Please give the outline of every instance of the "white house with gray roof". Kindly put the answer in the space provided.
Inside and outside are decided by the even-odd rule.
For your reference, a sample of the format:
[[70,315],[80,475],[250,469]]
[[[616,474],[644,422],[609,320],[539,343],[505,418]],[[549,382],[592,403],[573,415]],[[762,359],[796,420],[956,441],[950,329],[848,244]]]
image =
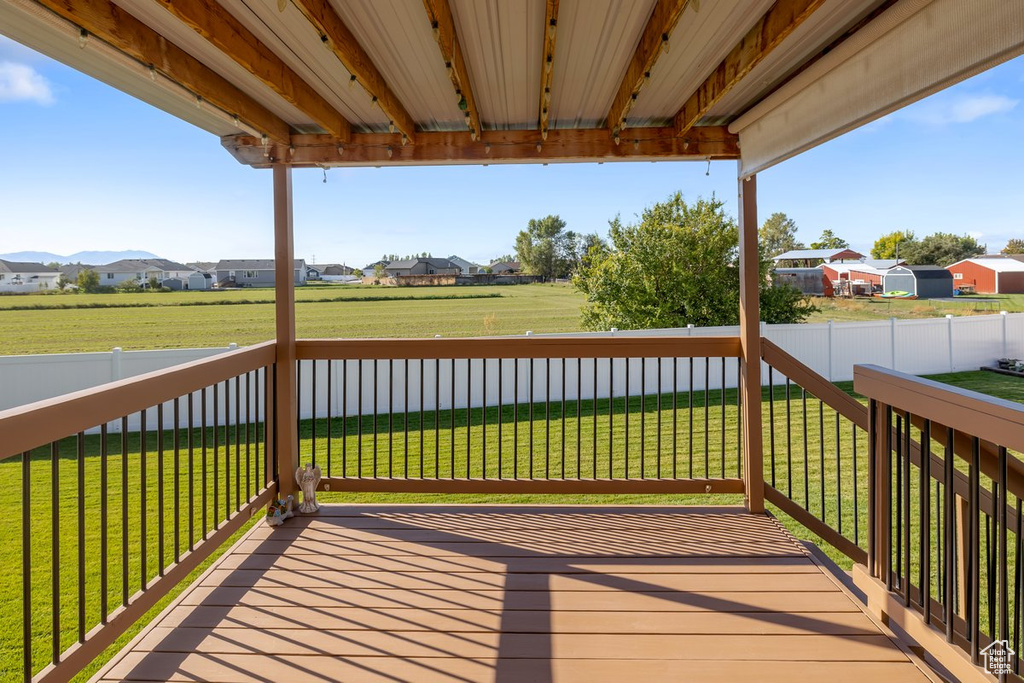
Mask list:
[[462,271],[460,267],[448,259],[438,258],[417,258],[390,262],[385,268],[387,274],[392,277],[414,275],[459,275]]
[[448,260],[453,263],[461,269],[461,275],[474,275],[480,273],[482,266],[453,255],[448,257]]
[[57,288],[57,281],[61,274],[59,270],[47,266],[40,263],[0,260],[0,292],[29,293]]
[[[216,267],[216,279],[218,287],[273,287],[275,283],[275,261],[271,259],[239,259],[235,260],[220,260]],[[300,286],[306,284],[307,276],[307,268],[304,259],[295,259],[293,266],[294,270],[295,284]]]

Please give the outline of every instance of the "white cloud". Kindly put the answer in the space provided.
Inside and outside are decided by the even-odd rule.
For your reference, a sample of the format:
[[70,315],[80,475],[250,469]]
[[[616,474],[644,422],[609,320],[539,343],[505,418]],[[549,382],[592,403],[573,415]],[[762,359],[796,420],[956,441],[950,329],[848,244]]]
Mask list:
[[1009,112],[1019,104],[1019,100],[1000,95],[969,95],[927,100],[906,110],[905,114],[907,118],[917,122],[937,126],[955,124],[969,123],[986,116]]
[[55,100],[50,84],[41,74],[28,65],[3,60],[0,64],[0,102],[32,101],[42,105],[52,105]]

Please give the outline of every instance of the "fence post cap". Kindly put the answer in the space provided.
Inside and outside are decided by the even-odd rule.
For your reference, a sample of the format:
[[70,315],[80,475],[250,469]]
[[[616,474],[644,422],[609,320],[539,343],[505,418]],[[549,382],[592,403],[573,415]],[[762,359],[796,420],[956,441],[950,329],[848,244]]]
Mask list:
[[952,314],[946,314],[945,317],[946,319],[950,319],[950,320],[954,318],[954,315]]
[[1004,316],[1008,315],[1008,311],[1004,310],[1003,310],[999,312],[1001,313],[1000,314]]
[[434,337],[435,339],[439,339],[442,338],[442,335],[438,334],[435,334]]
[[234,350],[238,348],[238,344],[233,342],[228,344],[228,349],[230,350]]
[[114,347],[112,350],[113,353],[118,353],[122,352],[122,348],[120,347]]
[[528,331],[525,332],[525,336],[530,337],[528,336],[533,336],[533,332],[528,330]]

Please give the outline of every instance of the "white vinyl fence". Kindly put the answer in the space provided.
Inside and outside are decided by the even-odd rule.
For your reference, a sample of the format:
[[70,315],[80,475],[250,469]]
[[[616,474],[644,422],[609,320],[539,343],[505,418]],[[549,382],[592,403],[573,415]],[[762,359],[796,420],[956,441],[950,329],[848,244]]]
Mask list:
[[[930,319],[782,325],[763,325],[763,335],[831,381],[852,380],[855,364],[875,364],[913,374],[937,374],[993,366],[1000,357],[1024,358],[1024,313]],[[454,370],[456,408],[482,405],[486,389],[488,406],[498,403],[498,360],[487,360],[487,387],[482,383],[484,360],[464,360],[431,362],[409,361],[407,393],[405,361],[379,361],[375,378],[372,361],[364,362],[360,388],[357,361],[331,363],[331,401],[335,415],[340,414],[343,395],[348,416],[358,414],[361,393],[363,414],[374,412],[373,389],[377,385],[377,412],[386,412],[391,403],[395,411],[420,410],[421,383],[425,410],[452,408],[451,385]],[[230,351],[237,346],[221,348],[70,354],[38,355],[0,357],[0,410]],[[629,387],[625,381],[626,360],[565,360],[565,399],[575,400],[578,388],[582,398],[607,397],[613,387],[615,396],[657,392],[659,376],[657,359],[647,359],[641,374],[641,359],[631,359]],[[663,359],[660,375],[662,391],[689,391],[691,382],[694,390],[736,387],[737,367],[735,359],[695,359],[692,370],[689,359]],[[562,400],[562,360],[519,361],[518,400],[528,402],[532,385],[535,401]],[[692,328],[534,336],[728,336],[738,334],[738,327]],[[302,418],[312,417],[313,362],[303,361],[300,376],[300,409]],[[317,362],[317,417],[327,416],[327,361]],[[500,365],[503,403],[515,400],[514,363],[508,359]],[[467,371],[472,372],[473,390],[467,394]],[[521,343],[530,344],[530,334]],[[776,382],[784,379],[776,372]]]

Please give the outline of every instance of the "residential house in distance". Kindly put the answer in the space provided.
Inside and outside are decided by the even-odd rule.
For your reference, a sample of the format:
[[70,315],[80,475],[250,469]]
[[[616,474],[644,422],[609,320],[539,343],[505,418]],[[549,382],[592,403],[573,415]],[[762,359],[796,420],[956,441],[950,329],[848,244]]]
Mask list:
[[458,265],[447,259],[439,258],[417,258],[391,262],[385,269],[389,277],[416,275],[458,275],[462,272]]
[[804,249],[785,252],[774,257],[776,267],[792,268],[805,267],[816,267],[822,263],[829,263],[851,261],[863,261],[866,256],[850,249]]
[[452,262],[461,269],[461,275],[475,275],[481,272],[482,267],[478,264],[470,262],[457,256],[453,255],[448,257],[448,261]]
[[152,278],[162,283],[165,279],[187,277],[194,271],[189,267],[183,264],[165,259],[122,259],[112,263],[92,268],[99,274],[99,282],[100,286],[115,287],[127,281],[135,281],[144,287]]
[[67,281],[72,284],[76,283],[79,273],[84,270],[97,270],[98,266],[88,264],[77,263],[62,265],[58,269],[60,273],[64,275]]
[[[273,259],[229,259],[219,261],[216,267],[216,282],[218,287],[273,287],[275,283],[275,263]],[[295,259],[294,264],[294,271],[295,284],[300,286],[306,284],[306,264],[304,259]]]
[[493,274],[519,274],[522,270],[521,263],[516,261],[500,261],[493,263],[489,266]]
[[62,273],[58,270],[39,263],[0,260],[0,292],[29,293],[57,288],[57,281]]
[[200,261],[198,262],[187,262],[186,265],[194,270],[210,274],[212,278],[216,278],[216,270],[217,262],[206,262]]
[[373,276],[378,266],[385,268],[389,265],[390,262],[385,260],[380,260],[369,264],[365,266],[362,270],[364,277]]
[[971,291],[981,293],[1003,294],[1014,293],[1024,293],[1024,260],[1001,257],[977,257],[963,260],[946,267],[953,275],[954,285],[963,292]]

